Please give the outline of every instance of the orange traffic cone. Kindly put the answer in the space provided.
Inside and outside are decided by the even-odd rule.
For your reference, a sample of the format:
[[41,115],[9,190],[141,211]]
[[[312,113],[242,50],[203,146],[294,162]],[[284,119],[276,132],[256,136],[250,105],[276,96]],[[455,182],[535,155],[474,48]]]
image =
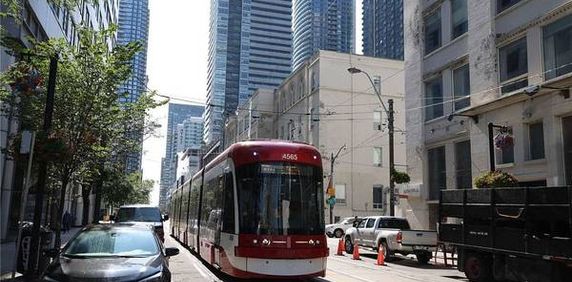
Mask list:
[[383,245],[380,244],[378,249],[378,253],[376,265],[385,265],[384,259],[385,261]]
[[341,256],[343,256],[343,252],[344,246],[343,239],[339,239],[341,240],[339,241],[336,255]]
[[360,260],[359,247],[356,241],[354,244],[353,255],[352,259],[355,260]]

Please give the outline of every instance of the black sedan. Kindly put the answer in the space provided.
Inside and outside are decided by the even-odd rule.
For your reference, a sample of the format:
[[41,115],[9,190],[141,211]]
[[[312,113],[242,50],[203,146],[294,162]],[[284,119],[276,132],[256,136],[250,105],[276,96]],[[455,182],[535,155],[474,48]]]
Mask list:
[[55,257],[55,261],[48,267],[43,277],[43,281],[141,281],[150,282],[171,280],[171,274],[168,268],[168,257],[180,253],[177,248],[164,248],[160,240],[150,226],[138,225],[122,225],[97,225],[84,228],[66,245],[62,251],[56,250],[48,251],[47,255]]

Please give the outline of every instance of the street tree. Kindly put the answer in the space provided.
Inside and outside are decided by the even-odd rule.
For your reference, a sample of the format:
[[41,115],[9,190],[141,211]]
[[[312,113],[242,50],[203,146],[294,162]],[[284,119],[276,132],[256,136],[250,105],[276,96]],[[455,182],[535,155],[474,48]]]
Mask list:
[[103,192],[102,194],[106,203],[107,203],[112,207],[117,207],[128,204],[148,204],[150,200],[150,194],[153,188],[154,181],[150,180],[143,180],[141,172],[130,173],[132,174],[126,174],[121,170],[116,168],[106,167],[104,175],[104,180],[102,188]]
[[[60,230],[66,192],[71,181],[75,180],[89,188],[100,175],[102,167],[122,161],[122,155],[138,150],[136,140],[127,137],[132,133],[145,134],[155,127],[144,121],[149,115],[148,110],[163,104],[155,101],[153,92],[143,94],[135,101],[126,101],[127,93],[119,93],[119,86],[130,77],[132,59],[142,46],[137,42],[110,47],[110,39],[114,33],[114,29],[96,31],[86,28],[78,27],[79,41],[75,47],[60,39],[52,39],[42,42],[34,42],[33,47],[13,50],[15,54],[19,54],[22,58],[6,72],[0,75],[0,82],[11,87],[4,87],[0,96],[1,102],[14,111],[22,129],[38,131],[39,139],[36,143],[37,158],[43,158],[49,162],[51,175],[59,191],[59,205],[56,217],[56,245],[60,244]],[[41,132],[42,117],[44,110],[46,93],[42,77],[47,77],[49,70],[49,57],[58,56],[58,64],[52,129],[48,132]],[[28,87],[31,76],[37,72],[40,78],[37,87]]]

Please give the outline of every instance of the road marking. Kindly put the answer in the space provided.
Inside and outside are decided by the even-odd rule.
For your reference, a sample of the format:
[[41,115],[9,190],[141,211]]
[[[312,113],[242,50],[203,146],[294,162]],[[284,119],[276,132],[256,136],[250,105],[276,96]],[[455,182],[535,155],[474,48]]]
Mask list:
[[173,244],[178,246],[179,248],[180,246],[180,254],[183,253],[192,263],[194,268],[198,271],[201,276],[210,281],[221,281],[217,276],[209,271],[206,267],[207,266],[202,265],[202,262],[196,257],[186,248],[180,243],[173,238],[169,238],[169,239]]
[[202,269],[194,262],[193,261],[193,265],[197,270],[203,277],[208,279],[209,278],[206,273],[204,273]]

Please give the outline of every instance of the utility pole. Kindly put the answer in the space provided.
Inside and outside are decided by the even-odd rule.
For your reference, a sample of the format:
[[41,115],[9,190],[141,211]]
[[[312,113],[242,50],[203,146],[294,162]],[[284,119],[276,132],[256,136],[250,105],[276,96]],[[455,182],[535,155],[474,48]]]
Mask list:
[[[340,147],[335,155],[335,157],[333,151],[331,154],[331,159],[330,157],[331,162],[330,171],[330,182],[332,186],[327,188],[333,188],[334,184],[333,180],[334,172],[334,164],[336,159],[337,159],[340,152],[346,148],[346,144],[344,144],[344,145]],[[333,224],[333,212],[334,202],[331,201],[330,204],[329,215],[330,213],[330,224]],[[331,198],[333,196],[335,200],[335,193],[333,193],[333,195],[329,195],[331,200]]]
[[395,216],[395,208],[394,204],[395,198],[395,184],[393,174],[395,170],[394,149],[394,118],[393,99],[388,99],[388,106],[389,110],[388,117],[389,151],[389,158],[390,180],[390,216]]
[[395,185],[393,175],[395,169],[394,150],[394,120],[393,99],[388,99],[388,106],[387,108],[381,97],[380,90],[376,86],[370,75],[366,72],[360,69],[353,67],[346,69],[351,74],[363,73],[367,76],[381,105],[388,117],[389,145],[389,170],[390,202],[390,216],[395,216],[394,200],[395,202]]
[[[39,260],[41,249],[40,227],[41,221],[47,174],[47,160],[44,158],[39,158],[39,165],[37,185],[35,197],[34,216],[32,239],[28,264],[28,275],[34,275],[39,274]],[[58,55],[56,54],[50,58],[49,79],[48,78],[46,103],[45,107],[43,129],[43,135],[42,141],[45,142],[49,135],[52,125],[56,79],[58,60]],[[60,246],[54,246],[57,248]]]

